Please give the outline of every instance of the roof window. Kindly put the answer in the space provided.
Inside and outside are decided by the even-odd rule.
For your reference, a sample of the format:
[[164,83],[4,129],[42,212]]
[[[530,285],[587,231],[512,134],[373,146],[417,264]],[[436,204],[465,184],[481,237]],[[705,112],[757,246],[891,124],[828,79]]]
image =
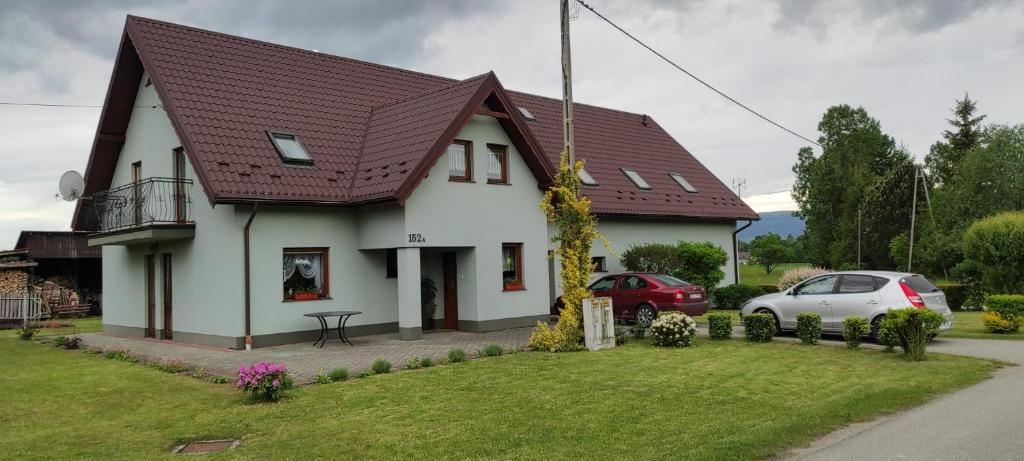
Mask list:
[[526,119],[531,121],[535,121],[536,119],[532,113],[527,109],[523,107],[519,106],[520,107],[517,107],[522,116]]
[[577,174],[582,184],[589,186],[598,186],[599,184],[595,178],[589,174],[586,170],[581,168]]
[[634,170],[626,168],[621,168],[622,172],[640,189],[649,190],[653,188]]
[[273,132],[267,132],[270,138],[279,154],[286,163],[305,164],[309,165],[313,164],[313,160],[301,144],[297,136],[292,134]]
[[675,173],[669,173],[670,177],[685,190],[689,193],[696,193],[699,191],[695,187],[691,185],[688,181],[679,174]]

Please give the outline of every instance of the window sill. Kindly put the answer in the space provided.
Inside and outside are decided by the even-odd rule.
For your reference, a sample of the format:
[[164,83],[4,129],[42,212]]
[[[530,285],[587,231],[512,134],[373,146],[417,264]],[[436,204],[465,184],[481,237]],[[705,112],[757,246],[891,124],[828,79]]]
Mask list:
[[511,184],[507,181],[499,181],[489,180],[488,179],[487,184],[492,185],[501,185],[510,186]]
[[471,179],[457,178],[453,178],[449,177],[449,182],[468,183],[474,183],[476,182]]
[[322,296],[324,297],[319,297],[315,299],[299,299],[301,300],[293,299],[284,299],[281,301],[287,303],[298,302],[311,302],[325,300],[332,300],[333,298],[329,296]]
[[526,291],[526,287],[506,287],[508,288],[503,288],[502,292],[509,292]]

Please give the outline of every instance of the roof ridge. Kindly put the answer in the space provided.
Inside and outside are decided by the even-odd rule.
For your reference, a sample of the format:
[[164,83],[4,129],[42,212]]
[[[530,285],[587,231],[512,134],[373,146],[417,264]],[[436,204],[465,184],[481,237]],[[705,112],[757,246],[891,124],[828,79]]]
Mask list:
[[463,80],[455,81],[453,83],[439,87],[438,88],[395,100],[382,105],[373,107],[372,111],[388,108],[392,106],[413,100],[432,94],[447,90],[456,87],[460,85],[469,83],[475,80],[485,79],[489,75],[493,74],[493,70],[489,72],[472,77]]
[[277,48],[295,51],[322,56],[384,69],[398,71],[432,78],[457,82],[457,79],[399,67],[382,64],[329,53],[300,48],[295,46],[286,45],[248,37],[226,33],[198,27],[180,24],[162,20],[128,14],[127,16],[128,20],[144,21],[206,33],[223,37],[261,44]]

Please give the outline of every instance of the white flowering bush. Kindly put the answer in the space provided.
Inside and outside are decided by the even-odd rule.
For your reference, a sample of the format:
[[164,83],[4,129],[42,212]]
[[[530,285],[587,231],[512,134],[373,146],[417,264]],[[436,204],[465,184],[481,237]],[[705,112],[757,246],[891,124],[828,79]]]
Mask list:
[[779,291],[783,291],[797,284],[802,281],[812,277],[831,272],[831,271],[820,267],[809,266],[790,269],[784,272],[780,277],[778,284]]
[[655,346],[670,347],[686,347],[692,345],[693,340],[697,327],[696,322],[690,317],[684,314],[675,312],[661,315],[660,315],[652,322],[648,330],[648,334],[652,337],[652,341]]

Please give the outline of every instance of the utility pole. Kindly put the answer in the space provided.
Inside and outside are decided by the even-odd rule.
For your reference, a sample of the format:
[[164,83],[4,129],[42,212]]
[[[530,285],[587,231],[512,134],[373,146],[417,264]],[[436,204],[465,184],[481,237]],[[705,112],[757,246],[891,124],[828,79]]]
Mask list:
[[560,0],[561,28],[561,51],[563,102],[563,131],[564,149],[567,155],[570,168],[574,168],[575,162],[573,108],[571,70],[570,35],[569,25],[570,17],[569,0]]
[[911,273],[912,267],[912,263],[914,240],[914,234],[916,218],[916,203],[917,197],[918,179],[920,175],[920,168],[915,164],[915,169],[912,209],[911,224],[910,228],[908,258],[907,267],[907,271]]

